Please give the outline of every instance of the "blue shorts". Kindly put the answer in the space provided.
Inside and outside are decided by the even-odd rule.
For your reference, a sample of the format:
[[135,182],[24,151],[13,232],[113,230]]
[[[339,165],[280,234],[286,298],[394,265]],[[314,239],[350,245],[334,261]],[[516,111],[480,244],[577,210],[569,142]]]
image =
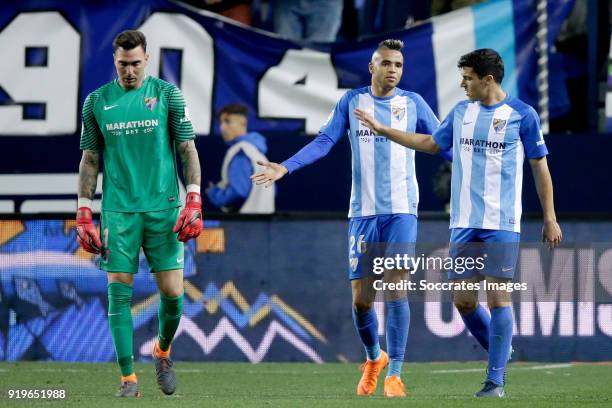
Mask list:
[[[451,233],[449,254],[454,263],[454,269],[448,272],[448,279],[464,279],[479,275],[513,279],[519,252],[520,233],[510,231],[468,228],[452,228]],[[476,259],[480,258],[481,262],[476,262],[474,268],[467,268],[464,260],[469,258]],[[463,265],[459,266],[459,259]],[[479,264],[483,268],[478,268]]]
[[390,214],[355,218],[350,219],[348,231],[348,242],[349,280],[359,279],[371,275],[371,268],[363,268],[364,259],[363,255],[368,251],[368,246],[375,251],[368,252],[368,258],[380,250],[381,244],[391,244],[381,256],[395,256],[394,251],[414,257],[414,246],[417,236],[417,217],[411,214]]

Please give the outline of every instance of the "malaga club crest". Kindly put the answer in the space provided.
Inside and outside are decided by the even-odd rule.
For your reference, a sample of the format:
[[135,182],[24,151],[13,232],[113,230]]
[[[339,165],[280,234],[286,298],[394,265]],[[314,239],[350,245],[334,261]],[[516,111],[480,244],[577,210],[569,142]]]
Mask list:
[[154,108],[157,102],[157,97],[145,97],[144,100],[145,105],[148,110],[153,111]]
[[350,266],[353,272],[356,271],[358,264],[358,258],[353,256],[354,257],[351,257],[349,262],[350,264]]
[[398,106],[392,106],[391,111],[392,109],[392,114],[397,121],[401,121],[405,115],[406,111],[406,109],[403,105],[402,107]]
[[507,122],[507,120],[494,118],[493,121],[493,127],[496,133],[499,133],[503,131],[506,126]]

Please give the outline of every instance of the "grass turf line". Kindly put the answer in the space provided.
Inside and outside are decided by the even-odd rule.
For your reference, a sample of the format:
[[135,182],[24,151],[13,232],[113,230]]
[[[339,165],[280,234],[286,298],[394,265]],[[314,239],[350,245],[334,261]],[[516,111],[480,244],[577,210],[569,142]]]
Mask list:
[[[406,363],[402,375],[409,394],[408,399],[387,399],[382,396],[383,376],[380,377],[376,395],[370,398],[356,397],[355,390],[360,374],[356,364],[265,363],[256,365],[245,363],[175,363],[179,383],[176,395],[166,397],[157,389],[153,364],[135,364],[143,396],[137,400],[119,400],[113,396],[119,385],[118,369],[115,364],[103,364],[40,362],[21,362],[17,363],[0,363],[0,406],[26,407],[31,406],[91,407],[124,405],[132,407],[257,407],[407,407],[463,407],[492,406],[493,400],[477,400],[471,395],[480,389],[484,376],[484,362],[470,363]],[[557,407],[612,406],[612,390],[610,384],[612,365],[575,364],[569,365],[512,363],[507,374],[506,398],[495,402],[496,407]],[[67,399],[55,401],[8,399],[8,389],[65,389]]]

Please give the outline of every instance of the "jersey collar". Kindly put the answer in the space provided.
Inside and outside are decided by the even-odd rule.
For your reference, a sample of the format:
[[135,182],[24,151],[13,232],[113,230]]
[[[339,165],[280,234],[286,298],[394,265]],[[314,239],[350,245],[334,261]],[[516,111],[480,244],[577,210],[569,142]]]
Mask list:
[[371,97],[377,100],[382,100],[380,101],[389,100],[395,97],[397,93],[397,88],[394,88],[393,90],[393,94],[389,96],[385,97],[380,97],[373,95],[371,88],[371,86],[368,86],[368,92]]
[[505,104],[509,102],[511,98],[510,94],[506,92],[506,95],[504,99],[496,104],[492,105],[485,105],[479,102],[478,103],[480,107],[488,110],[492,110],[496,109]]

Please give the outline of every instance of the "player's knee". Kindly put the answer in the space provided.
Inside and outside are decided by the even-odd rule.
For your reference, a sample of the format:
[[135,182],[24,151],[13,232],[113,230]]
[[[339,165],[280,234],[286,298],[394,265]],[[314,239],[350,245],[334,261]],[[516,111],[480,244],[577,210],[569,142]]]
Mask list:
[[133,286],[134,276],[135,275],[131,273],[119,272],[107,272],[108,284],[117,282],[118,283],[123,283],[128,285]]
[[495,308],[506,307],[511,306],[511,302],[504,299],[490,299],[492,300],[488,300],[487,304],[490,311],[491,310]]
[[181,296],[183,293],[183,288],[181,287],[166,287],[164,288],[160,288],[160,292],[162,292],[166,297],[170,297],[172,298]]
[[366,312],[371,309],[372,305],[372,302],[370,302],[362,300],[353,300],[353,307],[358,313],[362,313]]
[[404,290],[395,290],[391,291],[385,291],[385,295],[384,297],[385,301],[390,301],[407,300],[408,298],[407,292]]
[[457,309],[461,315],[466,315],[470,314],[475,311],[477,307],[477,303],[471,300],[463,299],[454,299],[454,304]]
[[487,303],[490,310],[496,308],[502,307],[506,307],[511,305],[511,297],[509,292],[503,291],[487,291]]
[[175,298],[181,296],[183,292],[180,290],[171,290],[164,292],[164,295],[171,298]]

